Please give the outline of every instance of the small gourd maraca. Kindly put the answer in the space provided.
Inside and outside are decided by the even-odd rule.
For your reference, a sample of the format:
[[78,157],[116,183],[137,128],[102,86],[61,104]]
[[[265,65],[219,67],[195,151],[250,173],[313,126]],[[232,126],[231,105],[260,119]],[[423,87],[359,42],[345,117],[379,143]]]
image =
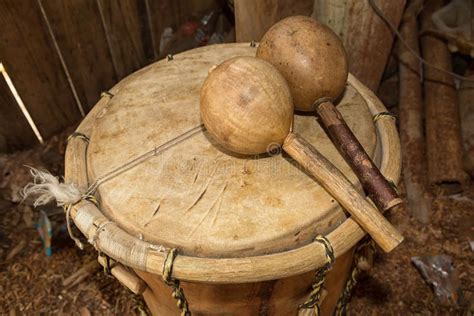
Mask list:
[[284,150],[310,173],[353,217],[372,237],[386,252],[390,251],[404,239],[398,232],[352,185],[339,170],[335,167],[311,145],[299,136],[291,132],[293,115],[293,102],[287,82],[279,72],[269,63],[263,60],[252,57],[235,57],[224,62],[210,72],[201,89],[200,106],[202,120],[209,134],[221,145],[227,149],[237,153],[253,155],[265,153],[271,144],[281,145]]
[[342,94],[345,87],[348,74],[348,64],[346,54],[341,41],[332,30],[309,17],[303,16],[293,16],[282,20],[271,27],[263,37],[257,50],[256,56],[271,63],[281,72],[288,82],[294,101],[295,109],[302,111],[316,111],[320,122],[323,126],[333,142],[358,177],[364,189],[379,208],[386,210],[402,202],[394,189],[383,176],[367,154],[344,120],[342,116],[332,102]]

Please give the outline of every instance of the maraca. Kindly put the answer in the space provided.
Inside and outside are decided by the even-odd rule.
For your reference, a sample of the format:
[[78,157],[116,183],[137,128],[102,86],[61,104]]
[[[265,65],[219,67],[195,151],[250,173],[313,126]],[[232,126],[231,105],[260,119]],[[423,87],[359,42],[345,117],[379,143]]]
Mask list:
[[287,80],[294,100],[295,109],[302,111],[316,111],[319,120],[335,145],[358,177],[365,191],[373,201],[380,209],[387,210],[402,202],[395,190],[380,172],[349,128],[341,115],[332,102],[340,96],[344,90],[348,74],[348,65],[345,50],[340,40],[332,30],[309,17],[303,16],[293,16],[278,22],[265,33],[257,50],[256,56],[273,64]]
[[359,193],[338,169],[334,166],[311,145],[299,136],[291,132],[293,117],[293,106],[292,97],[287,82],[274,66],[264,60],[251,57],[235,57],[224,62],[211,70],[202,87],[200,101],[201,118],[210,136],[223,147],[237,153],[253,155],[265,153],[270,146],[278,143],[295,160],[307,170],[354,218],[386,252],[390,251],[404,239],[399,233],[378,211],[366,198]]

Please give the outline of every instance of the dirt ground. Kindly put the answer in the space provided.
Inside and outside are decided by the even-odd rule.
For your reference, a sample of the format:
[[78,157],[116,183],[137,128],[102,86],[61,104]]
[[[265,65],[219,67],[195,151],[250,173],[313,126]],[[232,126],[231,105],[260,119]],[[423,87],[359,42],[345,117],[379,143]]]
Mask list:
[[[401,246],[387,255],[380,250],[376,254],[374,266],[369,272],[362,275],[355,289],[350,306],[351,313],[355,315],[465,315],[472,315],[474,310],[472,304],[474,296],[474,254],[469,242],[474,240],[474,185],[467,186],[462,195],[446,196],[439,196],[432,199],[432,216],[430,225],[422,225],[408,215],[406,209],[402,208],[389,215],[390,221],[398,227],[405,238]],[[411,257],[437,255],[449,255],[458,274],[460,282],[460,292],[456,293],[459,303],[448,306],[442,306],[429,285],[424,280],[411,262]]]
[[[146,311],[142,299],[132,294],[111,277],[107,276],[95,262],[97,253],[89,244],[83,252],[77,248],[64,231],[64,217],[61,210],[54,207],[44,209],[51,219],[55,233],[52,256],[47,257],[34,225],[37,221],[38,211],[32,209],[27,201],[22,204],[15,203],[19,198],[15,192],[29,179],[25,165],[41,166],[59,175],[63,169],[63,158],[66,137],[72,130],[68,130],[52,139],[47,144],[28,151],[0,157],[1,174],[3,178],[0,184],[0,278],[0,314],[32,314],[127,315],[141,314]],[[352,315],[459,315],[468,314],[467,310],[474,297],[474,257],[469,242],[474,240],[474,185],[467,185],[462,195],[446,196],[440,195],[432,199],[432,221],[430,225],[421,225],[409,217],[405,209],[401,208],[390,215],[390,219],[399,228],[406,238],[403,244],[390,254],[377,253],[373,267],[369,272],[362,274],[354,292],[349,308]],[[411,256],[445,254],[451,257],[460,279],[460,289],[458,295],[458,303],[450,306],[441,306],[431,288],[423,279],[410,261]],[[68,278],[83,267],[88,267],[86,272],[71,284]]]

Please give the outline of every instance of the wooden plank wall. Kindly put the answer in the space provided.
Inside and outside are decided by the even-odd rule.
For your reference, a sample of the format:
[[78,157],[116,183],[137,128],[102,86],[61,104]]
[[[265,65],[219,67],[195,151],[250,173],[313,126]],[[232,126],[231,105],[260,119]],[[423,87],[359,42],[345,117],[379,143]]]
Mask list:
[[152,32],[155,36],[155,40],[153,49],[157,57],[164,57],[159,55],[160,48],[159,35],[160,37],[166,27],[171,27],[175,29],[189,18],[194,13],[203,13],[210,9],[215,2],[214,0],[183,0],[165,1],[147,0],[149,5],[149,12],[151,12],[151,18],[150,16]]
[[[358,78],[361,82],[374,91],[377,91],[386,64],[392,50],[392,46],[394,39],[394,34],[383,20],[376,13],[368,1],[352,0],[348,0],[346,7],[344,44],[348,55],[350,72]],[[384,14],[384,15],[397,29],[401,20],[406,2],[405,0],[380,0],[374,2]]]
[[26,119],[17,105],[15,100],[3,76],[0,75],[0,151],[11,151],[28,147],[37,143],[37,140]]
[[266,31],[275,23],[286,17],[296,15],[305,15],[310,16],[313,11],[314,0],[296,0],[292,1],[284,0],[267,0],[263,1],[247,0],[235,0],[236,37],[236,41],[239,42],[259,41]]
[[147,58],[145,52],[145,40],[142,36],[142,29],[148,27],[142,23],[142,14],[144,7],[144,1],[139,2],[134,0],[123,0],[119,1],[113,0],[99,0],[97,1],[104,23],[104,28],[106,32],[113,63],[117,77],[119,80],[134,71],[144,66],[147,62]]
[[100,14],[95,1],[85,0],[74,0],[70,1],[56,0],[48,0],[46,1],[40,1],[43,7],[71,78],[83,109],[87,111],[91,107],[95,104],[101,92],[111,87],[117,79],[109,49],[105,36],[105,32],[102,25]]
[[[175,29],[195,13],[204,13],[216,4],[215,0],[20,0],[1,0],[0,8],[0,60],[5,66],[18,92],[43,138],[47,138],[67,127],[78,123],[82,117],[82,113],[86,114],[98,100],[101,92],[110,88],[121,79],[159,57],[159,41],[164,28],[170,26]],[[35,137],[6,85],[0,81],[0,152],[9,151],[36,143]]]
[[80,120],[80,115],[66,77],[62,70],[60,61],[56,57],[54,45],[49,36],[40,11],[35,1],[2,0],[0,6],[0,60],[5,66],[18,92],[21,96],[38,128],[43,137],[47,137]]
[[343,42],[348,56],[350,72],[354,75],[363,83],[372,90],[377,91],[386,64],[389,58],[394,40],[394,35],[388,26],[381,17],[377,14],[373,6],[377,7],[388,21],[397,29],[401,20],[405,5],[406,0],[374,0],[372,6],[368,0],[315,0],[313,18],[327,25],[340,36]]

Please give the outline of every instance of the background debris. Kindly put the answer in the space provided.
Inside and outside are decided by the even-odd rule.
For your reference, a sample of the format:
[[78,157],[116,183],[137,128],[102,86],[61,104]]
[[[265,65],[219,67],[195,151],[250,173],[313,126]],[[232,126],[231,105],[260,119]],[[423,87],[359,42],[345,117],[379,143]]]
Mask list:
[[434,292],[439,299],[441,304],[446,305],[453,305],[457,304],[459,288],[459,281],[457,272],[453,266],[451,258],[445,255],[438,255],[434,256],[412,257],[411,260],[420,272],[427,283],[433,286]]

